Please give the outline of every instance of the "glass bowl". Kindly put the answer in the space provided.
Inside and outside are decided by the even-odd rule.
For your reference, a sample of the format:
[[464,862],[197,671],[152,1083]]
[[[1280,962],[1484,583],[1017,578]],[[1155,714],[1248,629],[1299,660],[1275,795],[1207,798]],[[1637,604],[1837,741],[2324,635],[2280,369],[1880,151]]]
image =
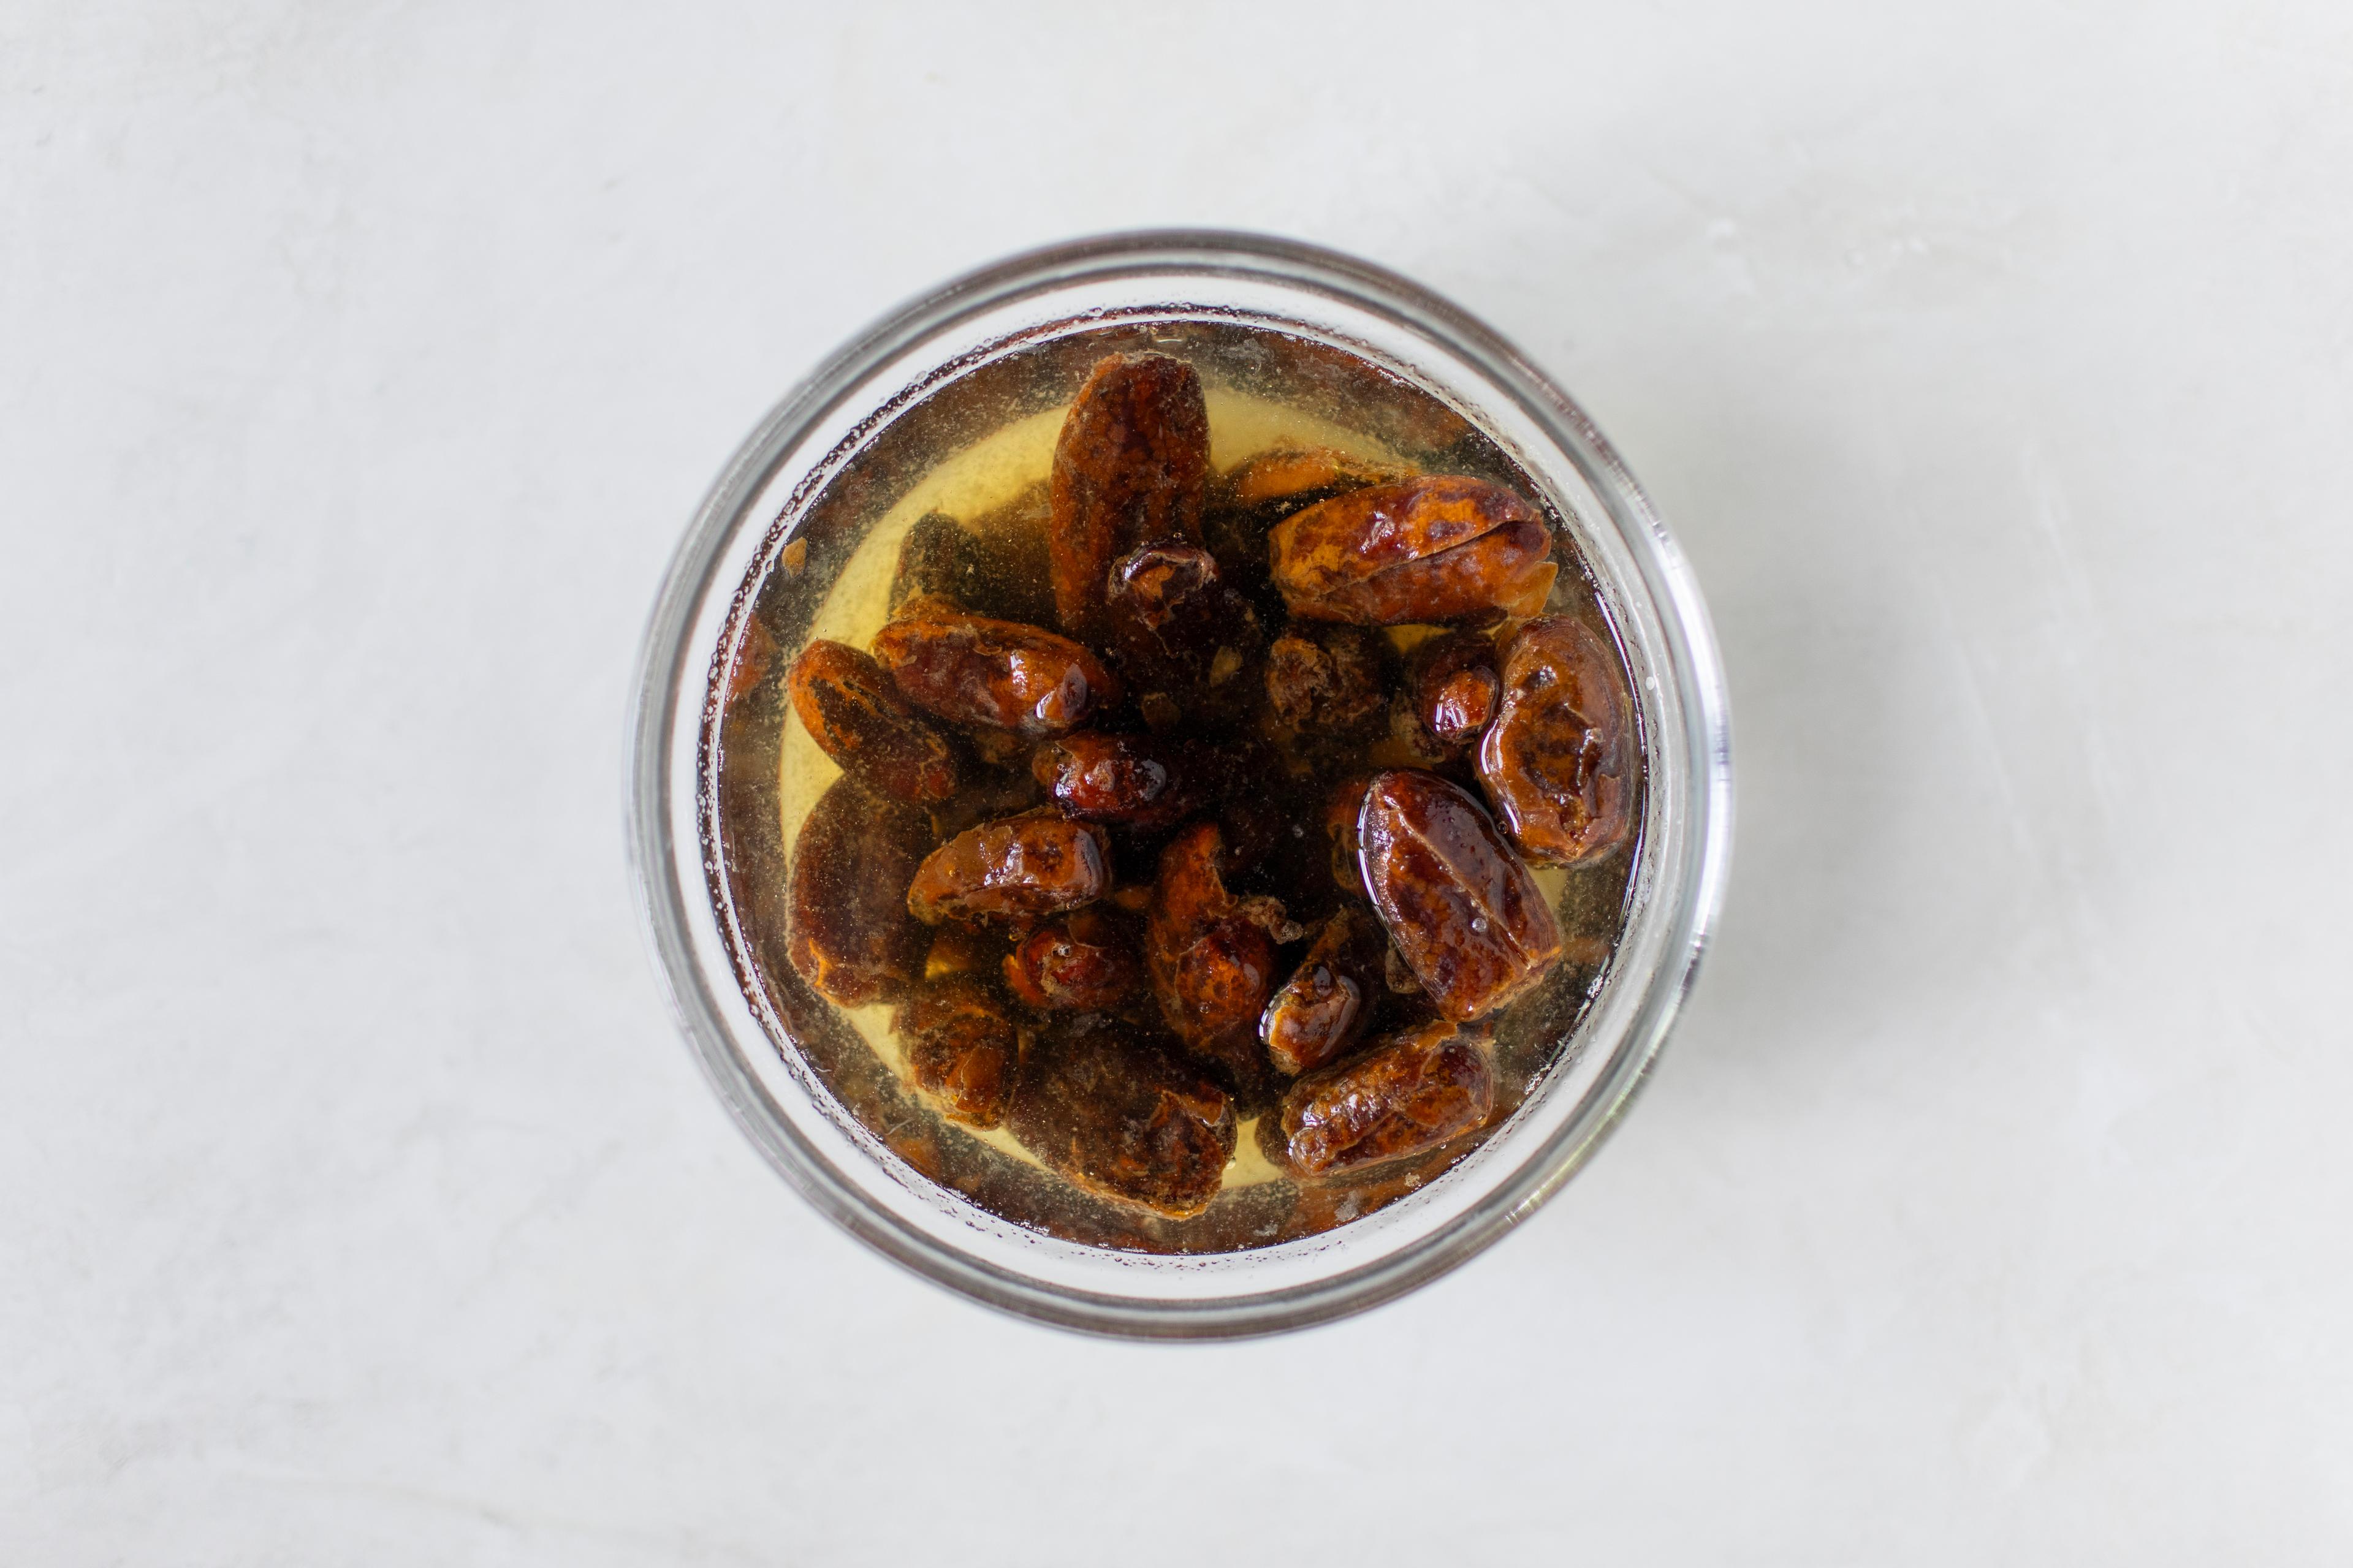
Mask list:
[[[729,462],[690,526],[660,592],[646,638],[631,725],[628,818],[640,909],[680,1026],[716,1091],[766,1159],[823,1213],[890,1258],[986,1305],[1078,1330],[1142,1338],[1226,1338],[1285,1331],[1367,1309],[1462,1263],[1531,1213],[1580,1167],[1627,1110],[1670,1030],[1719,905],[1728,858],[1732,788],[1724,684],[1704,605],[1682,556],[1627,468],[1584,413],[1490,329],[1404,279],[1348,257],[1284,240],[1232,233],[1170,231],[1106,237],[1043,249],[966,275],[905,306],[842,348],[764,419]],[[738,964],[714,803],[720,718],[753,579],[779,560],[815,562],[797,535],[830,478],[934,389],[1003,355],[1111,323],[1207,321],[1261,325],[1355,353],[1434,396],[1507,452],[1566,521],[1616,629],[1632,677],[1647,776],[1623,936],[1527,1100],[1469,1156],[1419,1190],[1334,1230],[1252,1250],[1176,1256],[1081,1245],[1012,1224],[923,1175],[834,1100],[782,1016]]]

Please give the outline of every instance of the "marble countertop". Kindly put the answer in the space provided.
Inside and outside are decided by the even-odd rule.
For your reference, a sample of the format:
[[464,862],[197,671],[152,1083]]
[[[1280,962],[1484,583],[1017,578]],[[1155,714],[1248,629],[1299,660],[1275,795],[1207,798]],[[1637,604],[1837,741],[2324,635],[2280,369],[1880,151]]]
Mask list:
[[[2345,973],[2353,462],[2353,19],[2326,3],[1225,6],[1122,19],[1075,7],[517,6],[35,4],[0,27],[0,469],[8,479],[0,675],[0,1559],[14,1563],[1149,1564],[1265,1553],[1300,1563],[2341,1563],[2353,1553],[2353,1282]],[[835,343],[909,293],[1008,251],[1085,232],[1173,223],[1267,229],[1345,248],[1412,275],[1493,322],[1587,404],[1677,529],[1715,610],[1734,697],[1740,819],[1727,911],[1686,1017],[1631,1121],[1561,1197],[1471,1267],[1387,1309],[1302,1336],[1209,1349],[1101,1343],[996,1317],[907,1276],[836,1231],[761,1165],[678,1044],[635,926],[620,828],[621,734],[637,637],[683,522],[742,433]]]

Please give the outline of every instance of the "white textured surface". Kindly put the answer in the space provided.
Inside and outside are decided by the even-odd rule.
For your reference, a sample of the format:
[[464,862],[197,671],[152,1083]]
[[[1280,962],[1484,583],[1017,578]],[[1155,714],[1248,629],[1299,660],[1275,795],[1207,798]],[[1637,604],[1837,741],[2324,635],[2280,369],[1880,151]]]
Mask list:
[[[2342,5],[1752,4],[1220,8],[1122,23],[1103,7],[849,16],[738,4],[683,22],[605,5],[13,5],[0,21],[0,1561],[19,1564],[1193,1563],[2341,1563],[2353,1554],[2353,1302],[2345,1002],[2353,462],[2353,27]],[[821,353],[900,297],[1008,249],[1089,230],[1180,221],[1289,231],[1399,267],[1492,320],[1585,400],[1676,523],[1715,606],[1736,703],[1742,821],[1730,908],[1691,1014],[1636,1116],[1585,1177],[1485,1259],[1398,1306],[1305,1337],[1215,1350],[1104,1345],[997,1319],[902,1275],[831,1230],[757,1163],[675,1044],[632,924],[618,825],[619,733],[635,637],[683,520],[743,430]]]

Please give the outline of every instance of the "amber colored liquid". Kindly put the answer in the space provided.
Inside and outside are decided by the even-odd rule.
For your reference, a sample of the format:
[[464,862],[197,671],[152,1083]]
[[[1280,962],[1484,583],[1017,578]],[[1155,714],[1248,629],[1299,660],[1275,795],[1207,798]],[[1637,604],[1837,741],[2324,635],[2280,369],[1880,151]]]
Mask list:
[[[1342,1225],[1412,1192],[1468,1154],[1484,1131],[1423,1155],[1350,1175],[1298,1180],[1270,1163],[1247,1121],[1216,1200],[1199,1215],[1174,1220],[1082,1191],[1049,1171],[1003,1128],[982,1131],[945,1121],[914,1087],[889,1004],[843,1008],[815,994],[786,963],[781,898],[792,846],[809,810],[840,771],[792,718],[780,689],[792,653],[817,637],[864,647],[886,620],[902,544],[918,519],[941,511],[973,530],[1044,529],[1046,483],[1070,397],[1102,354],[1148,349],[1188,361],[1202,378],[1215,474],[1277,447],[1326,447],[1371,463],[1493,479],[1541,503],[1544,495],[1506,456],[1439,401],[1339,351],[1270,331],[1225,323],[1171,321],[1100,329],[1018,353],[932,391],[794,509],[801,526],[774,538],[752,575],[712,683],[721,706],[719,763],[705,783],[716,794],[715,894],[733,911],[737,970],[745,989],[849,1115],[919,1177],[945,1184],[1016,1224],[1086,1243],[1147,1251],[1221,1252],[1264,1246]],[[1557,1059],[1562,1040],[1599,984],[1620,930],[1638,846],[1632,840],[1599,861],[1535,873],[1561,923],[1565,954],[1543,984],[1494,1018],[1498,1108],[1486,1131],[1501,1124]],[[1567,544],[1546,613],[1584,616],[1609,637],[1607,616]],[[1366,742],[1365,766],[1404,763],[1388,738]],[[746,626],[752,620],[780,656],[747,661]],[[1401,652],[1435,628],[1400,626],[1388,634]]]

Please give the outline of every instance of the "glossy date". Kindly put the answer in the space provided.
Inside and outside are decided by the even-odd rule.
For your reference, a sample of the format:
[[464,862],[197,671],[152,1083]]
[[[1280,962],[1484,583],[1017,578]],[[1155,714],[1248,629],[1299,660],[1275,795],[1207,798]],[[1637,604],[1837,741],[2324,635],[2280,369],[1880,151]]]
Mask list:
[[1479,776],[1507,830],[1530,860],[1568,866],[1603,855],[1623,841],[1630,825],[1633,742],[1632,703],[1617,662],[1595,631],[1569,616],[1546,616],[1527,622],[1510,638],[1504,651],[1501,710],[1476,752]]
[[1427,771],[1397,768],[1376,775],[1365,795],[1358,820],[1359,864],[1368,893],[1402,960],[1440,1012],[1457,1022],[1473,1019],[1500,1008],[1535,985],[1560,955],[1561,939],[1556,918],[1531,874],[1477,802],[1462,789]]
[[1550,558],[1550,534],[1537,510],[1514,492],[1484,480],[1454,476],[1431,476],[1363,488],[1302,510],[1278,525],[1270,538],[1274,582],[1294,618],[1378,626],[1473,620],[1502,615],[1530,615],[1541,607],[1556,571]]
[[1142,991],[1145,977],[1133,919],[1103,908],[1088,908],[1050,922],[1029,934],[1003,960],[1002,971],[1008,989],[1023,1004],[1040,1010],[1109,1011],[1120,1008]]
[[1341,909],[1328,918],[1293,974],[1272,996],[1261,1016],[1260,1035],[1274,1068],[1289,1078],[1317,1070],[1348,1053],[1369,1023],[1388,941],[1375,918],[1360,907]]
[[873,656],[910,703],[950,723],[1034,739],[1068,732],[1118,701],[1121,687],[1113,673],[1086,647],[1042,628],[970,615],[936,595],[911,598],[872,640]]
[[1049,553],[1057,618],[1070,635],[1099,642],[1103,636],[1105,583],[1114,560],[1141,545],[1166,542],[1198,546],[1209,449],[1206,406],[1198,375],[1188,364],[1160,353],[1113,355],[1098,363],[1065,417],[1053,458],[1049,524]]
[[1110,889],[1110,848],[1100,826],[1075,822],[1049,807],[1013,817],[985,824],[957,836],[923,859],[904,894],[907,911],[928,925],[948,919],[1000,921],[1021,926],[1093,901]]
[[1354,1060],[1303,1078],[1284,1095],[1279,1113],[1284,1162],[1302,1175],[1315,1176],[1355,1171],[1424,1152],[1484,1125],[1494,1111],[1495,1089],[1490,1046],[1482,1035],[1460,1031],[1452,1022],[1437,1022],[1386,1038]]
[[1066,814],[1078,819],[1115,825],[1145,834],[1173,826],[1198,807],[1200,797],[1192,777],[1196,763],[1179,746],[1145,735],[1117,735],[1091,731],[1078,732],[1040,745],[1032,757],[1033,778]]

